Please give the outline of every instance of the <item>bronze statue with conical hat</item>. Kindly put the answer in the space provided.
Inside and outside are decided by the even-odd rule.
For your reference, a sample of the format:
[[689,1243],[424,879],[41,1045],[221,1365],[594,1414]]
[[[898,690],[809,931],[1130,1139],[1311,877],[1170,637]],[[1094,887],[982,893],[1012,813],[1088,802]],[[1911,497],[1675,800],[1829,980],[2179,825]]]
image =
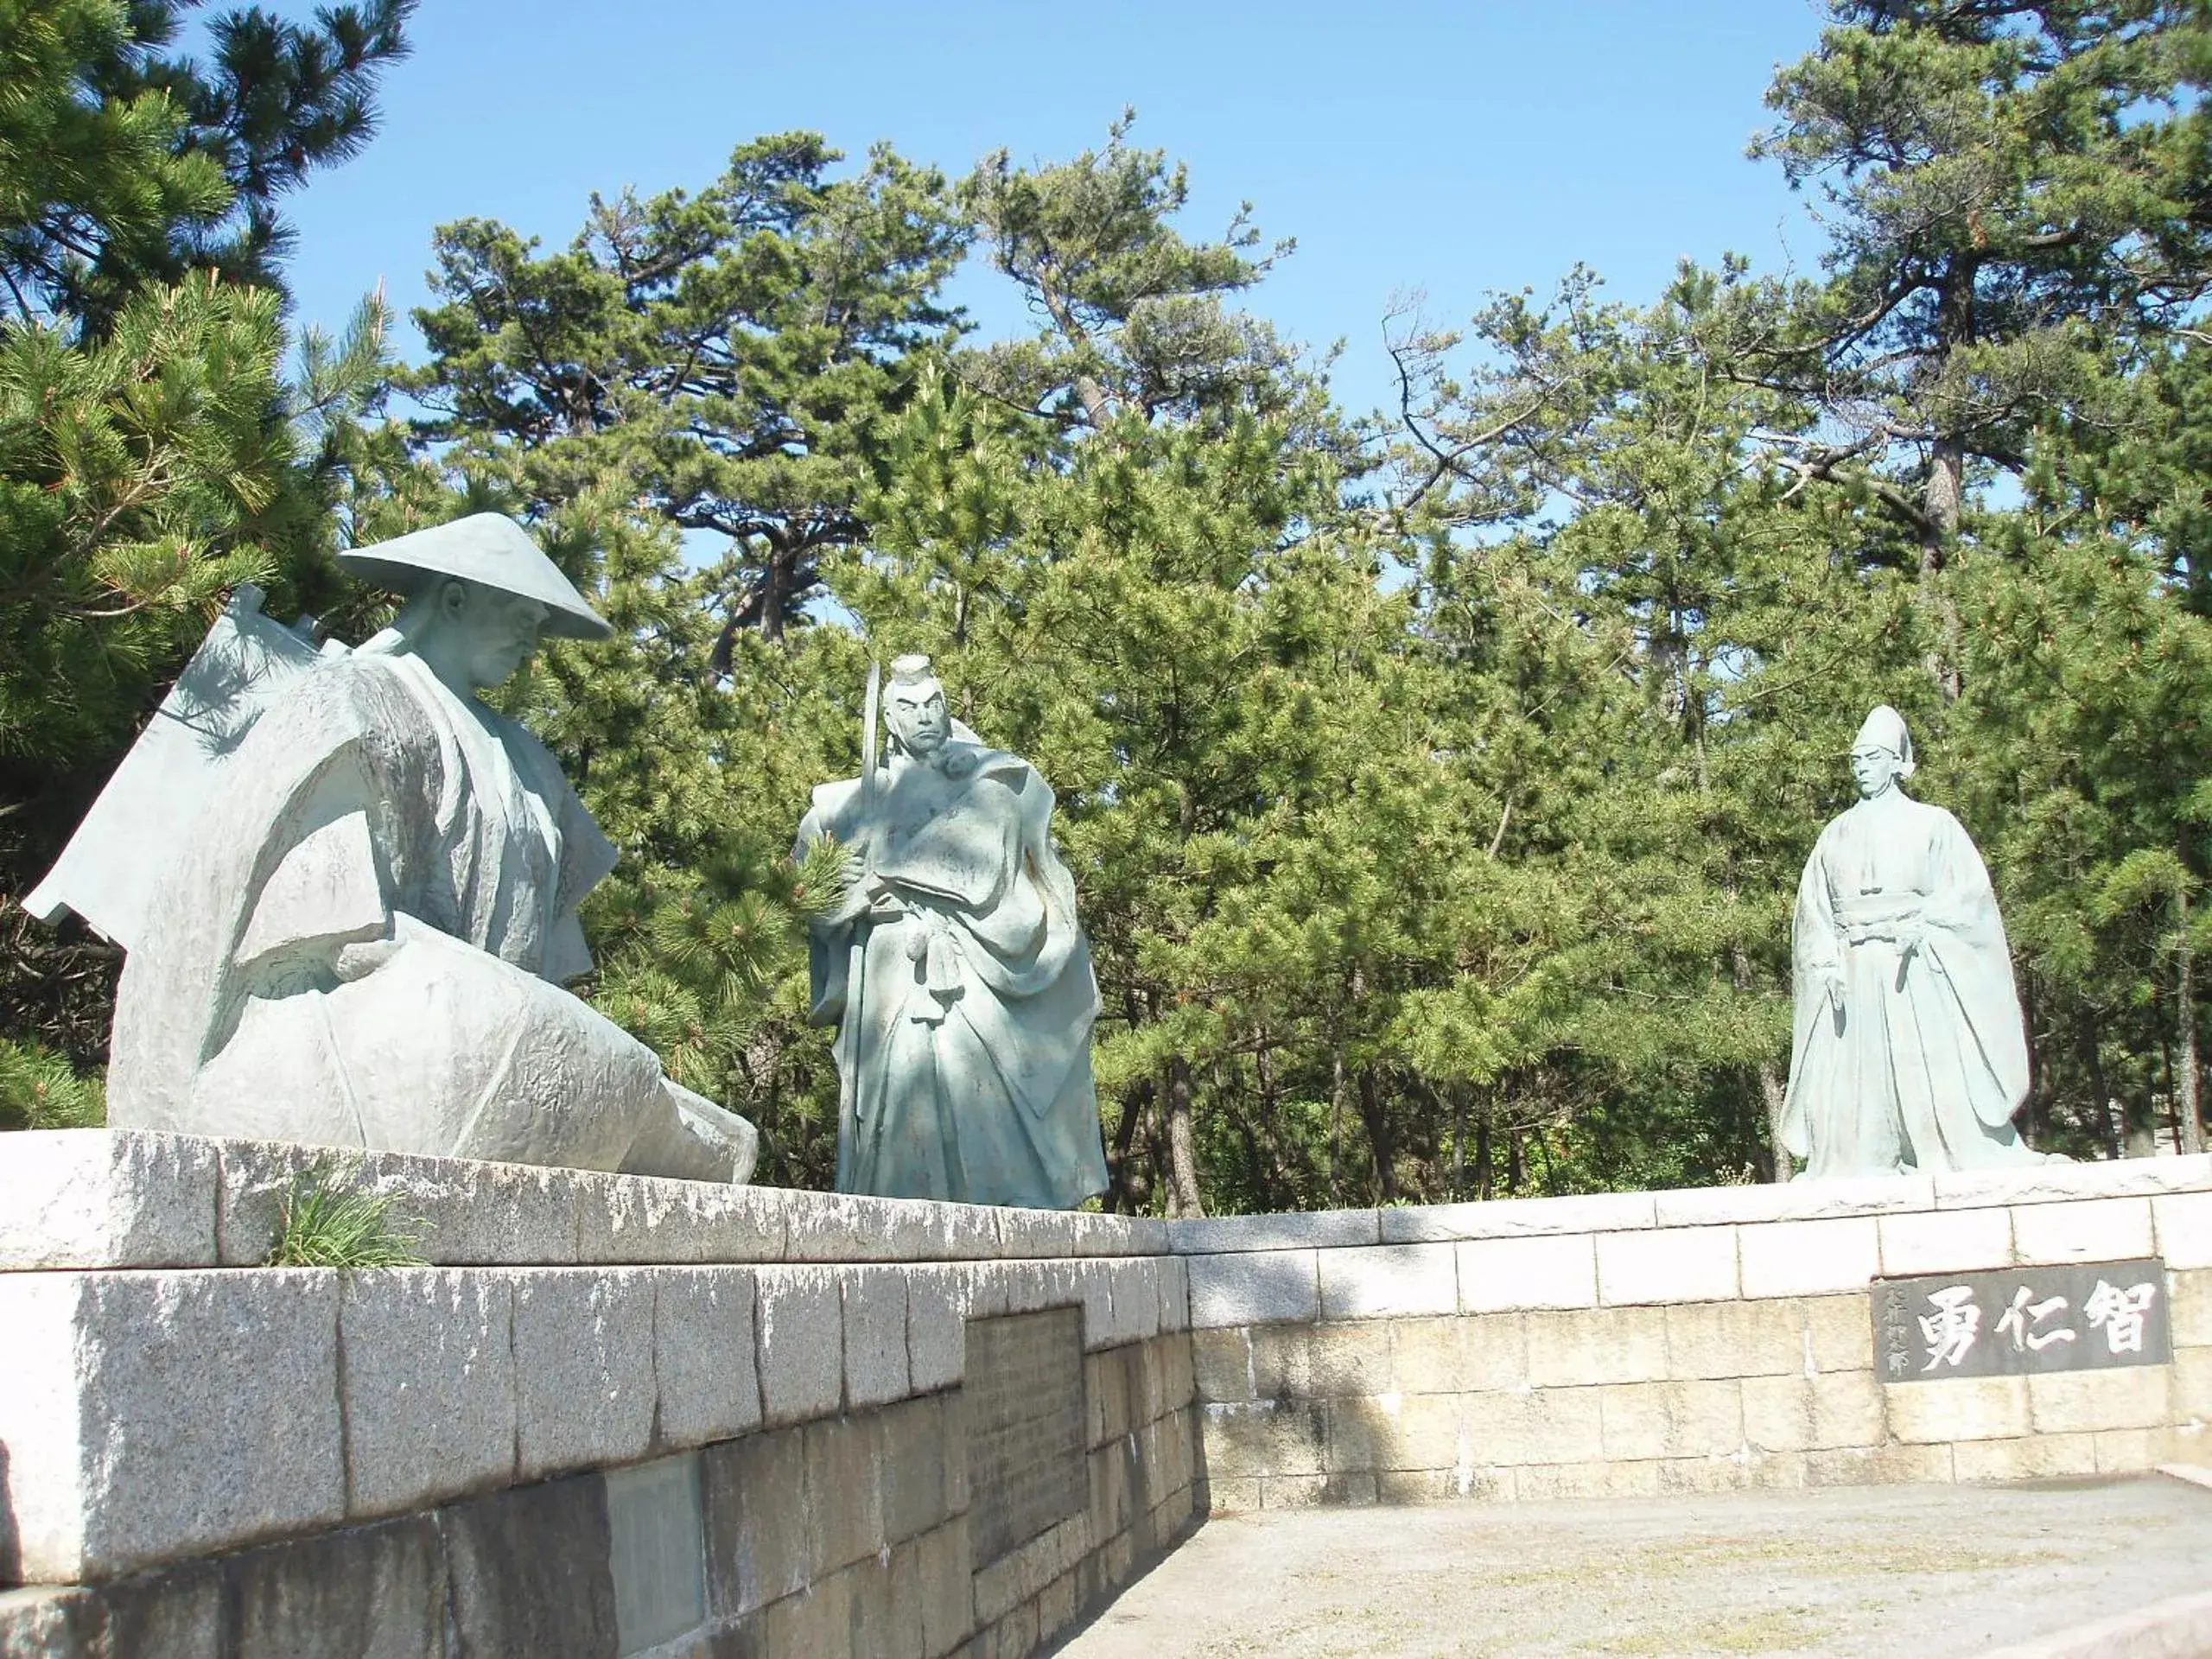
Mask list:
[[1907,1169],[1944,1172],[2035,1163],[2042,1157],[2022,1141],[2012,1121],[2028,1092],[2028,1054],[2005,932],[1989,876],[1970,838],[1950,812],[1907,797],[1900,786],[1916,769],[1910,737],[1898,712],[1884,704],[1866,716],[1849,755],[1859,800],[1823,829],[1803,872],[1793,919],[1795,1037],[1780,1138],[1809,1177],[1888,1174]]
[[[168,746],[160,763],[123,767],[96,808],[47,887],[126,946],[111,1052],[109,1120],[112,1125],[721,1180],[748,1179],[756,1143],[750,1124],[662,1076],[654,1053],[560,987],[591,968],[576,906],[617,857],[543,744],[476,695],[512,674],[545,633],[603,639],[612,631],[517,524],[481,513],[340,556],[340,563],[405,598],[391,626],[353,652],[278,648],[255,660],[291,663],[281,683],[257,693],[195,660],[179,689],[197,688],[188,710],[163,709],[140,743]],[[150,819],[144,779],[163,779],[183,828],[143,899],[103,918],[97,874],[125,828]],[[232,635],[274,626],[234,606]],[[181,732],[222,734],[180,760]]]

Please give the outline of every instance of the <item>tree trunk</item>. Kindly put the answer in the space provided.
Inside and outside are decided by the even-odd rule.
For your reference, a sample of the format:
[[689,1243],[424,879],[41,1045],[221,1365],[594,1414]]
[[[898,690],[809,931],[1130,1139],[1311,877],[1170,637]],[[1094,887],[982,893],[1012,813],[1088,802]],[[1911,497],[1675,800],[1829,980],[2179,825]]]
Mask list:
[[[1255,1182],[1265,1193],[1270,1183],[1268,1154],[1254,1122],[1234,1096],[1223,1093],[1216,1096],[1218,1109],[1236,1133],[1243,1147],[1246,1160]],[[1270,1210],[1282,1207],[1270,1197],[1266,1206]]]
[[[1081,346],[1088,343],[1088,334],[1079,324],[1065,300],[1040,273],[1037,289],[1049,315],[1071,345]],[[1094,431],[1102,430],[1111,418],[1112,406],[1105,388],[1094,376],[1078,373],[1073,384],[1084,411],[1087,423]]]
[[1463,1086],[1453,1085],[1452,1132],[1453,1139],[1452,1197],[1455,1203],[1465,1199],[1465,1104]]
[[1923,661],[1946,702],[1955,702],[1962,691],[1962,682],[1958,660],[1960,623],[1956,607],[1943,585],[1942,575],[1950,548],[1955,543],[1962,505],[1964,447],[1956,438],[1942,437],[1934,442],[1924,498],[1927,517],[1920,530],[1920,601],[1926,614],[1934,620],[1936,638]]
[[2199,1089],[2201,1075],[2194,996],[2193,950],[2190,941],[2190,898],[2185,885],[2178,895],[2180,936],[2177,955],[2177,1020],[2179,1034],[2179,1071],[2175,1094],[2178,1120],[2178,1150],[2186,1155],[2202,1153],[2205,1146],[2202,1119],[2200,1114]]
[[1142,1127],[1147,1144],[1144,1165],[1147,1184],[1146,1197],[1147,1211],[1154,1195],[1159,1195],[1160,1211],[1166,1216],[1173,1214],[1173,1199],[1171,1185],[1167,1178],[1167,1158],[1166,1102],[1164,1091],[1156,1087],[1149,1091],[1153,1109],[1147,1113]]
[[1923,498],[1927,520],[1922,530],[1920,574],[1924,581],[1940,575],[1947,563],[1948,550],[1958,532],[1962,513],[1964,446],[1957,437],[1940,436],[1931,445],[1930,467]]
[[[1963,435],[1942,431],[1931,444],[1929,474],[1923,496],[1923,520],[1919,528],[1921,602],[1936,624],[1936,639],[1924,661],[1946,702],[1955,702],[1962,690],[1958,659],[1960,621],[1955,606],[1942,588],[1942,577],[1951,549],[1955,543],[1962,515],[1965,454]],[[1974,300],[1974,270],[1972,262],[1955,259],[1938,287],[1938,374],[1949,352],[1973,345],[1975,334]]]
[[1294,1210],[1304,1207],[1303,1177],[1307,1166],[1301,1150],[1295,1154],[1284,1140],[1281,1109],[1281,1094],[1275,1075],[1272,1049],[1263,1037],[1258,1039],[1255,1052],[1255,1069],[1258,1086],[1260,1121],[1276,1171],[1282,1208]]
[[2147,1078],[2145,1090],[2138,1100],[2123,1103],[2125,1117],[2125,1154],[2130,1159],[2154,1157],[2157,1154],[2157,1134],[2156,1116],[2148,1098]]
[[2095,1120],[2103,1128],[2108,1157],[2117,1160],[2125,1154],[2123,1132],[2103,1066],[2101,1054],[2101,1032],[2100,1023],[2092,1016],[2082,1020],[2080,1040],[2094,1098]]
[[2150,1069],[2145,1063],[2143,1087],[2119,1104],[2129,1157],[2156,1157],[2159,1153],[2159,1116],[2150,1103]]
[[1328,1181],[1332,1207],[1341,1208],[1343,1204],[1341,1177],[1341,1128],[1346,1090],[1346,1075],[1342,1052],[1339,1049],[1332,1054],[1329,1141]]
[[772,539],[764,565],[758,595],[760,608],[760,629],[764,642],[781,644],[784,635],[784,617],[791,554],[779,542]]
[[1359,1111],[1368,1135],[1374,1160],[1377,1202],[1386,1204],[1395,1201],[1398,1196],[1395,1168],[1395,1154],[1387,1113],[1382,1103],[1374,1067],[1363,1066],[1358,1081]]
[[[1765,1109],[1774,1182],[1787,1183],[1795,1173],[1792,1160],[1783,1146],[1782,1124],[1785,1088],[1771,1060],[1760,1063],[1757,1075]],[[1739,938],[1730,943],[1732,985],[1738,995],[1748,997],[1754,993],[1755,977],[1747,951]],[[1735,861],[1732,852],[1727,860],[1725,894],[1732,906],[1738,895]],[[1697,747],[1701,791],[1705,786],[1705,747],[1701,730]]]
[[1279,1114],[1263,1103],[1257,1128],[1260,1143],[1266,1155],[1268,1173],[1272,1184],[1268,1200],[1274,1208],[1288,1211],[1303,1208],[1304,1196],[1301,1179],[1302,1160],[1286,1142],[1281,1133]]
[[1084,409],[1088,423],[1095,430],[1102,430],[1111,417],[1111,406],[1103,385],[1095,378],[1086,375],[1078,375],[1075,382],[1076,389]]
[[[2181,1133],[2172,1043],[2162,1033],[2159,1044],[2159,1063],[2163,1074],[2164,1093],[2171,1122],[2171,1141],[2177,1152],[2180,1143]],[[2155,1138],[2157,1119],[2156,1109],[2153,1105],[2152,1113]]]
[[1171,1214],[1183,1219],[1205,1217],[1192,1112],[1190,1067],[1187,1059],[1178,1055],[1169,1061],[1166,1104],[1167,1118]]
[[1786,1094],[1786,1084],[1771,1061],[1763,1062],[1758,1069],[1758,1079],[1767,1116],[1773,1164],[1773,1179],[1777,1184],[1789,1182],[1794,1176],[1794,1161],[1783,1143],[1782,1125]]
[[[2130,1159],[2156,1156],[2157,1118],[2152,1101],[2155,1080],[2152,1061],[2145,1058],[2139,1086],[2122,1103],[2126,1153]],[[2158,1027],[2158,990],[2154,976],[2152,988],[2151,1022],[2153,1029]]]
[[2048,1132],[2050,1100],[2044,1061],[2037,1039],[2039,1020],[2039,982],[2033,971],[2023,971],[2020,976],[2024,1032],[2029,1063],[2029,1090],[2021,1132],[2024,1140],[2031,1147],[2040,1147]]
[[1136,1081],[1123,1090],[1123,1109],[1108,1157],[1109,1182],[1104,1206],[1110,1212],[1137,1213],[1133,1199],[1134,1185],[1129,1177],[1135,1173],[1129,1158],[1137,1127],[1149,1107],[1154,1090],[1152,1080],[1146,1078]]
[[1480,1200],[1488,1201],[1492,1197],[1494,1175],[1491,1139],[1491,1114],[1486,1107],[1478,1116],[1476,1128],[1476,1168],[1477,1196]]

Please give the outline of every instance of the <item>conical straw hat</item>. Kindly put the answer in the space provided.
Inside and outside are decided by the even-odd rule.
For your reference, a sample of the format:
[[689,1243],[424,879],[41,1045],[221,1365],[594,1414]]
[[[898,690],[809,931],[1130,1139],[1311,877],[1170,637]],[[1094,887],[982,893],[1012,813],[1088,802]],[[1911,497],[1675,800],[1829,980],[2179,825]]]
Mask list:
[[423,587],[425,574],[453,577],[537,601],[550,611],[543,630],[548,634],[586,639],[607,639],[613,631],[518,524],[499,513],[481,512],[378,543],[339,552],[337,558],[344,568],[374,586],[410,596]]

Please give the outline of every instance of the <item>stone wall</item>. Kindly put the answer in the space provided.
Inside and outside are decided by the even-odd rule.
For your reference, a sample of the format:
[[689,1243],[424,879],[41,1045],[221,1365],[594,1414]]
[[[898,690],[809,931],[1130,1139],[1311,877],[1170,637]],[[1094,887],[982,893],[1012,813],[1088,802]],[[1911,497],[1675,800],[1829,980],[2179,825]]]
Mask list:
[[[1025,1655],[1102,1601],[1194,1522],[1198,1480],[1185,1281],[1158,1222],[880,1201],[372,1154],[350,1167],[422,1223],[428,1268],[354,1271],[246,1268],[268,1251],[278,1193],[317,1156],[296,1148],[134,1133],[10,1135],[0,1156],[0,1655],[125,1656],[766,1655]],[[1012,1417],[970,1382],[969,1351],[994,1352],[1021,1336],[1046,1412]],[[978,1412],[992,1450],[976,1459]]]
[[[0,1656],[179,1659],[186,1656],[675,1656],[1028,1655],[1095,1610],[1212,1508],[1573,1496],[2118,1472],[2212,1456],[2212,1158],[2057,1166],[2010,1176],[1827,1183],[1178,1222],[917,1204],[372,1154],[346,1167],[420,1224],[429,1267],[354,1272],[263,1268],[283,1190],[327,1153],[155,1135],[69,1131],[0,1140]],[[1877,1373],[1872,1306],[1887,1278],[2158,1258],[2173,1343],[2171,1362],[2046,1375],[1897,1382]]]
[[[1462,1498],[1513,1499],[2120,1472],[2212,1456],[2212,1157],[2046,1167],[2008,1176],[1891,1179],[1174,1223],[1170,1235],[1188,1264],[1205,1462],[1215,1509]],[[2171,1363],[2039,1376],[1891,1382],[1876,1372],[1871,1287],[1885,1277],[2162,1256],[2174,1345]]]

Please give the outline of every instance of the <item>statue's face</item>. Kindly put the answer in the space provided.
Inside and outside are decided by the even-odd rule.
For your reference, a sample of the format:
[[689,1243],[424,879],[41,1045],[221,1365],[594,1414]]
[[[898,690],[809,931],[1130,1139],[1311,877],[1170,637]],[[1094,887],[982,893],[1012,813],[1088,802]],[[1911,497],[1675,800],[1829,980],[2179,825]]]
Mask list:
[[943,689],[936,680],[931,679],[907,685],[893,684],[889,693],[887,718],[892,729],[907,752],[925,758],[942,748],[950,735],[950,720]]
[[494,685],[507,678],[535,652],[550,611],[539,601],[476,584],[465,584],[466,600],[451,619],[465,644],[470,683],[479,688]]
[[1855,746],[1850,755],[1850,763],[1854,781],[1862,798],[1870,799],[1881,793],[1893,784],[1901,768],[1901,757],[1887,747],[1870,743]]

